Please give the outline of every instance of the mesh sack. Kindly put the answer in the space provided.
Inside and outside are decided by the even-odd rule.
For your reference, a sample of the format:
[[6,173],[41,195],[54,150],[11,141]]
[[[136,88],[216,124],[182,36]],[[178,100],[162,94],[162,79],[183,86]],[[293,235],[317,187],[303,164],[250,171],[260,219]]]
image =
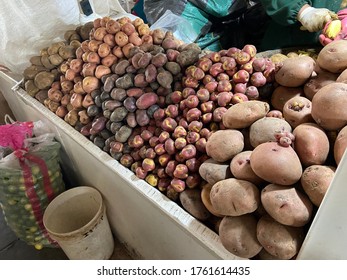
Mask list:
[[[50,238],[43,224],[43,213],[48,205],[54,198],[65,190],[65,186],[62,175],[60,165],[60,151],[61,145],[52,139],[52,135],[44,134],[38,137],[24,139],[22,148],[14,149],[2,146],[0,156],[0,205],[7,223],[17,236],[28,244],[33,245],[38,249],[45,247],[58,247],[57,243]],[[24,145],[25,140],[32,142]],[[18,123],[10,125],[5,126],[19,125]],[[2,127],[0,125],[0,132]],[[13,143],[13,141],[8,142]]]

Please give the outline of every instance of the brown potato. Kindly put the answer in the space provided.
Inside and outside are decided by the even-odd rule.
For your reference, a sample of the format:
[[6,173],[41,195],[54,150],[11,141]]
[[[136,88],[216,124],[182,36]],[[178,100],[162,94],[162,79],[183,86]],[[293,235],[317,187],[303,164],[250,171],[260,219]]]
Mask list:
[[337,165],[339,164],[343,156],[347,146],[347,126],[344,126],[339,132],[337,136],[336,140],[334,144],[334,158]]
[[336,168],[331,166],[319,165],[311,165],[305,169],[302,175],[301,180],[301,184],[304,190],[314,205],[319,207],[327,191],[334,176]]
[[323,48],[319,53],[317,58],[317,62],[318,64],[321,68],[333,73],[340,73],[347,68],[347,41],[343,40],[336,40],[323,47]]
[[315,123],[303,123],[298,126],[294,129],[293,134],[295,137],[294,145],[294,149],[299,157],[301,162],[304,166],[324,164],[328,156],[330,148],[329,140],[324,130]]
[[221,242],[226,249],[237,256],[243,258],[251,258],[258,254],[262,250],[262,246],[257,239],[256,232],[257,225],[257,221],[253,215],[248,214],[236,217],[224,217],[221,222],[219,228],[219,234]]
[[33,97],[40,91],[40,89],[36,87],[33,80],[27,80],[24,85],[24,87],[27,93],[28,94]]
[[292,129],[290,125],[286,120],[273,117],[265,117],[256,121],[250,126],[249,133],[250,143],[254,148],[263,143],[271,141],[276,141],[275,133],[280,132],[292,132]]
[[215,160],[219,162],[224,162],[230,159],[243,150],[244,146],[244,141],[242,133],[240,131],[232,129],[228,129],[224,130],[220,130],[213,133],[208,139],[206,145],[206,151],[207,155],[211,157]]
[[311,114],[316,123],[326,130],[339,130],[347,124],[347,112],[345,104],[347,104],[347,84],[343,83],[339,83],[335,82],[327,85],[320,89],[315,95],[312,100],[312,107]]
[[291,87],[279,86],[274,89],[274,90],[271,96],[271,104],[274,109],[281,111],[283,111],[284,104],[290,99],[296,96],[303,96],[304,92],[302,87]]
[[70,58],[75,58],[76,56],[76,50],[73,46],[67,45],[69,46],[63,46],[59,48],[59,52],[58,52],[61,57],[65,60],[69,59]]
[[290,99],[284,104],[283,111],[283,115],[285,120],[294,128],[300,124],[309,122],[313,122],[313,119],[311,115],[311,110],[312,106],[310,100],[304,97],[300,96],[297,96]]
[[218,182],[213,185],[210,194],[210,199],[213,207],[218,214],[228,216],[238,216],[254,212],[258,207],[260,203],[260,194],[258,188],[253,184],[247,181],[233,178],[229,178]]
[[266,215],[260,218],[257,225],[257,238],[259,242],[267,252],[276,257],[280,259],[288,260],[294,257],[299,251],[303,242],[305,236],[304,231],[302,227],[294,227],[283,225],[277,222],[271,217]]
[[227,112],[223,114],[222,118],[223,124],[226,128],[231,128],[236,129],[245,128],[249,126],[254,122],[259,119],[265,117],[268,112],[269,112],[270,108],[269,104],[265,102],[254,100],[251,101],[238,103],[230,107]]
[[291,185],[295,183],[300,180],[302,173],[302,167],[299,158],[291,146],[287,147],[280,146],[277,142],[267,142],[259,145],[254,149],[250,157],[250,162],[252,170],[261,178],[268,182],[283,185]]
[[41,72],[40,72],[35,76],[34,81],[35,86],[39,89],[48,89],[52,84],[54,82],[54,78],[55,78],[54,74],[50,72],[43,71]]
[[199,220],[204,221],[208,219],[211,215],[210,213],[203,203],[201,199],[201,190],[197,188],[193,188],[195,189],[186,189],[182,192],[179,193],[179,199],[182,205],[182,207],[194,217]]
[[299,56],[297,57],[289,58],[283,61],[282,61],[280,69],[275,72],[275,79],[280,85],[290,87],[297,87],[301,86],[310,78],[312,74],[314,69],[315,63],[314,59],[308,56]]
[[65,60],[58,54],[53,54],[54,55],[50,55],[48,58],[51,64],[56,65],[54,66],[58,66]]
[[[30,79],[34,79],[34,78],[38,72],[44,71],[47,69],[43,66],[33,65],[31,65],[24,70],[23,75],[26,80]],[[41,57],[40,58],[41,60]]]
[[260,177],[255,174],[250,165],[250,156],[252,152],[253,151],[243,151],[236,155],[231,161],[230,166],[230,170],[233,176],[237,179],[245,180],[250,182],[258,186],[258,185],[262,183],[263,181]]
[[58,54],[59,50],[60,47],[65,46],[65,43],[61,41],[62,42],[57,42],[53,43],[48,47],[47,51],[48,55]]
[[313,206],[309,198],[303,193],[298,190],[293,186],[285,186],[274,184],[269,184],[262,190],[261,195],[261,201],[263,206],[268,214],[278,222],[284,225],[292,226],[297,227],[301,227],[307,224],[311,219],[313,210]]
[[229,166],[227,163],[221,163],[216,161],[212,159],[208,159],[201,164],[199,168],[199,173],[202,178],[207,182],[212,185],[219,181],[229,178],[232,176]]

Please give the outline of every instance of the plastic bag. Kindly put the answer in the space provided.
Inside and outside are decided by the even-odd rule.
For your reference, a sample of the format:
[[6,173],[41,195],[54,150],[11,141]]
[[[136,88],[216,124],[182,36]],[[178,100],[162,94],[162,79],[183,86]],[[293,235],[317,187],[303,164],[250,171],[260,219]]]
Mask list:
[[29,1],[25,0],[19,0],[15,1],[5,1],[1,4],[0,33],[2,36],[0,42],[0,48],[2,51],[0,55],[0,64],[4,65],[16,73],[22,74],[25,68],[30,66],[29,59],[33,56],[37,55],[41,49],[51,45],[52,43],[62,41],[64,36],[65,31],[69,30],[93,20],[98,17],[109,16],[119,17],[128,15],[118,2],[114,0],[107,0],[103,1],[93,0],[89,0],[93,13],[87,16],[83,14],[79,4],[80,0],[55,0],[47,1],[33,0]]
[[156,22],[151,25],[151,30],[158,29],[162,29],[168,31],[172,31],[175,37],[176,38],[181,40],[185,42],[186,43],[190,43],[194,42],[197,38],[198,37],[198,33],[192,28],[192,26],[189,21],[182,17],[174,14],[169,10],[167,10]]
[[[57,243],[50,238],[43,224],[43,213],[48,205],[54,198],[65,190],[65,187],[59,163],[60,161],[60,144],[54,140],[54,135],[46,130],[42,122],[33,123],[29,122],[22,123],[16,122],[12,124],[0,126],[0,134],[10,130],[15,133],[7,136],[10,138],[16,138],[18,141],[8,141],[9,146],[0,148],[2,151],[0,159],[0,203],[6,222],[19,238],[34,246],[39,249],[44,246],[49,247],[56,247]],[[4,144],[3,138],[0,144]],[[16,148],[11,150],[11,146]]]
[[[245,39],[249,39],[253,31],[248,28],[243,28],[244,19],[245,15],[253,6],[260,5],[260,0],[211,0],[207,1],[203,0],[193,0],[179,1],[169,0],[165,1],[159,0],[148,0],[144,2],[144,11],[147,19],[150,24],[155,24],[158,19],[163,15],[166,10],[170,10],[175,15],[186,20],[197,35],[194,40],[202,49],[207,49],[213,51],[217,51],[223,48],[226,49],[232,47],[242,47],[245,43]],[[253,23],[249,22],[248,25],[256,25],[255,29],[258,29],[257,24],[261,21],[262,11],[260,11],[259,17],[256,17]],[[185,28],[184,25],[179,28]]]

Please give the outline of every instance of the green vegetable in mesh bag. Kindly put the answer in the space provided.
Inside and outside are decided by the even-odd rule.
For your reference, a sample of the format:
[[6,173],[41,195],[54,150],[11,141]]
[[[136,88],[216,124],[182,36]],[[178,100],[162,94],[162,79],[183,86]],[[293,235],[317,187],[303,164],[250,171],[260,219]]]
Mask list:
[[[45,247],[55,247],[58,245],[49,236],[43,224],[43,213],[48,205],[54,198],[65,190],[65,188],[59,163],[59,153],[61,146],[58,142],[54,141],[54,135],[49,133],[43,133],[39,130],[35,135],[35,124],[29,122],[25,123],[17,123],[0,126],[0,145],[2,148],[2,153],[0,153],[0,203],[6,222],[19,238],[38,249]],[[37,128],[42,124],[36,123]],[[11,130],[11,134],[7,133]]]

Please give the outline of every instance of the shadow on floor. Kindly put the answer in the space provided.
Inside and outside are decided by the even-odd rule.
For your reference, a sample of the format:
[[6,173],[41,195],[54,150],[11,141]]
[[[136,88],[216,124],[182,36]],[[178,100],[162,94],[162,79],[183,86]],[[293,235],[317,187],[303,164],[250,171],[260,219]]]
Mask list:
[[[23,241],[17,238],[15,234],[6,223],[2,212],[0,209],[0,260],[69,260],[65,254],[61,249],[57,248],[43,248],[42,250],[38,250],[33,246],[27,244]],[[134,259],[130,256],[124,245],[117,240],[115,240],[115,246],[113,254],[110,259],[113,260],[130,260]]]
[[44,248],[41,250],[36,250],[34,246],[29,245],[25,242],[17,238],[14,232],[8,226],[5,221],[1,210],[0,213],[0,260],[66,260],[68,259],[64,252],[60,249],[52,248]]

